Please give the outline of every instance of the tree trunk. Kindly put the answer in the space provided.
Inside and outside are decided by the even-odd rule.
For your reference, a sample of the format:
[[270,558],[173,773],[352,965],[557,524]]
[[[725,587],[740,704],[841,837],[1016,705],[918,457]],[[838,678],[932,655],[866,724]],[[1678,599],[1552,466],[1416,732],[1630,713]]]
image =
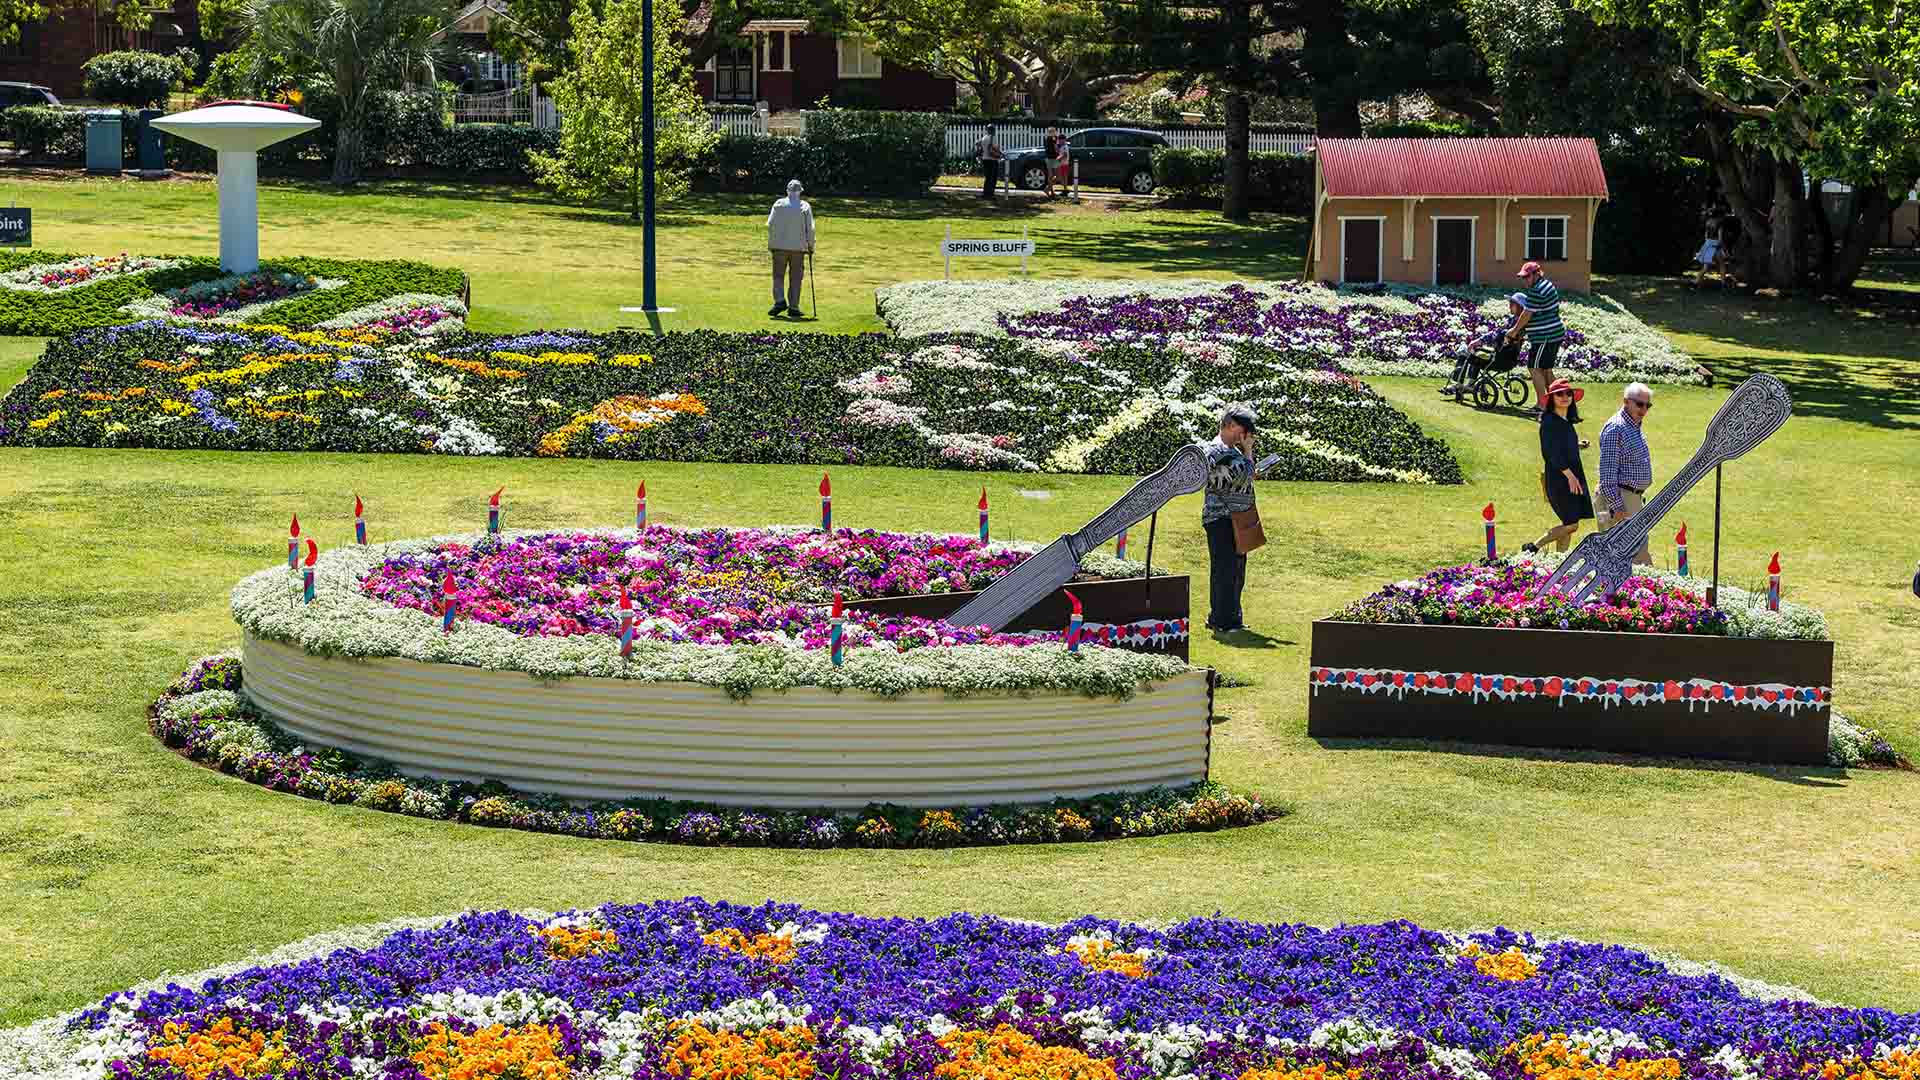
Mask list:
[[361,177],[361,156],[363,140],[362,126],[364,122],[364,115],[353,115],[343,111],[337,125],[336,145],[331,178],[336,185],[349,186],[356,184]]
[[1742,226],[1739,275],[1750,286],[1765,285],[1768,279],[1768,255],[1771,247],[1770,226],[1764,207],[1770,195],[1771,173],[1733,140],[1730,127],[1710,119],[1704,126],[1714,167],[1729,207]]
[[1226,150],[1224,196],[1222,214],[1226,220],[1243,221],[1251,218],[1250,163],[1250,127],[1251,103],[1249,95],[1244,92],[1234,92],[1227,98],[1226,119]]
[[1885,225],[1896,205],[1886,186],[1876,185],[1865,189],[1856,189],[1851,214],[1845,222],[1846,228],[1837,252],[1832,259],[1829,286],[1835,289],[1850,288],[1860,273],[1876,236]]
[[1780,290],[1789,290],[1799,284],[1804,261],[1805,223],[1801,178],[1796,166],[1789,162],[1775,157],[1772,162],[1773,180],[1773,207],[1770,221],[1771,253],[1768,268],[1769,283]]
[[1364,135],[1353,74],[1359,60],[1348,31],[1345,0],[1317,0],[1305,6],[1303,48],[1315,111],[1316,134],[1321,137],[1357,138]]

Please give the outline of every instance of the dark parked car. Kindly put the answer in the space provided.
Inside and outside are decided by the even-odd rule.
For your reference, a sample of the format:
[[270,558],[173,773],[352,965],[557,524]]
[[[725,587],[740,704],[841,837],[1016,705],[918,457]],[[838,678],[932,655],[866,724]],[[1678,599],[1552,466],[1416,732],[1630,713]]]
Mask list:
[[[1165,138],[1155,132],[1124,128],[1090,128],[1075,133],[1069,137],[1071,162],[1078,162],[1082,183],[1115,186],[1134,194],[1151,194],[1155,187],[1150,154],[1154,148],[1167,145]],[[1046,168],[1043,146],[1006,150],[1008,181],[1028,190],[1043,188]]]
[[8,81],[0,83],[0,111],[23,105],[43,105],[56,106],[61,103],[49,88],[35,84]]

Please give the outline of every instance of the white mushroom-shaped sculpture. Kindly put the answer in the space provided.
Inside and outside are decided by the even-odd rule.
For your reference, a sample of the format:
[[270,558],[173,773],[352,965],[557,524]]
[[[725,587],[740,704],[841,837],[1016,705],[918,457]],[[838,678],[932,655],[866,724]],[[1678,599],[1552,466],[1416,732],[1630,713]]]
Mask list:
[[320,126],[320,121],[271,103],[229,101],[168,115],[151,122],[159,130],[209,147],[217,152],[221,268],[230,273],[248,273],[259,267],[258,232],[257,157],[258,150]]

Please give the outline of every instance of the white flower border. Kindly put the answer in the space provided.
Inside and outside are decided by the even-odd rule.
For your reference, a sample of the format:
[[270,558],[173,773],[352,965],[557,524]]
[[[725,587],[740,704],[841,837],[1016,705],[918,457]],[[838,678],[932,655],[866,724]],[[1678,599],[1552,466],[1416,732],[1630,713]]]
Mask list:
[[416,308],[435,306],[447,309],[450,315],[426,327],[410,330],[413,334],[423,337],[464,329],[469,309],[458,297],[412,292],[400,294],[364,305],[315,324],[314,329],[348,329],[358,327],[383,317]]
[[[954,696],[985,692],[1070,692],[1127,698],[1142,684],[1168,680],[1190,669],[1187,663],[1171,656],[1089,646],[1071,654],[1060,644],[1009,647],[973,645],[895,651],[881,647],[849,648],[842,667],[833,667],[827,650],[771,645],[728,645],[635,641],[631,661],[621,661],[617,639],[607,634],[528,638],[496,626],[460,618],[451,633],[443,632],[440,617],[366,596],[359,583],[363,576],[391,556],[424,552],[441,543],[475,544],[485,534],[456,534],[373,545],[338,547],[322,553],[316,564],[316,601],[301,600],[301,573],[282,566],[254,573],[232,589],[231,610],[238,625],[251,634],[325,656],[402,659],[522,672],[541,680],[584,676],[652,681],[684,681],[723,688],[735,696],[802,686],[864,691],[890,697],[917,690],[942,690]],[[1082,567],[1106,577],[1140,573],[1142,564],[1089,554]],[[632,529],[579,529],[564,532],[635,541],[639,535]],[[505,531],[504,538],[547,535],[559,529]],[[1034,544],[996,544],[991,547],[1032,552]],[[787,526],[766,531],[808,531]]]
[[[42,295],[56,295],[90,287],[108,281],[174,268],[184,264],[184,260],[143,256],[111,256],[87,255],[57,262],[35,263],[0,274],[0,287],[10,291]],[[91,276],[86,280],[63,286],[43,286],[36,279],[45,273],[99,264],[108,258],[122,258],[130,259],[135,265],[130,269]]]

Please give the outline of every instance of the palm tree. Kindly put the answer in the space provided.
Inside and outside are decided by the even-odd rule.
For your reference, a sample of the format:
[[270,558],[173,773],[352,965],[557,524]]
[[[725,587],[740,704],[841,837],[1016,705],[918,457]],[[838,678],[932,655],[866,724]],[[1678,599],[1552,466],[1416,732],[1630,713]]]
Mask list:
[[434,35],[451,20],[449,0],[251,0],[248,10],[250,30],[259,55],[301,57],[330,75],[340,103],[332,181],[347,186],[360,178],[362,144],[370,107],[377,92],[402,86],[407,72],[420,70],[427,59]]

